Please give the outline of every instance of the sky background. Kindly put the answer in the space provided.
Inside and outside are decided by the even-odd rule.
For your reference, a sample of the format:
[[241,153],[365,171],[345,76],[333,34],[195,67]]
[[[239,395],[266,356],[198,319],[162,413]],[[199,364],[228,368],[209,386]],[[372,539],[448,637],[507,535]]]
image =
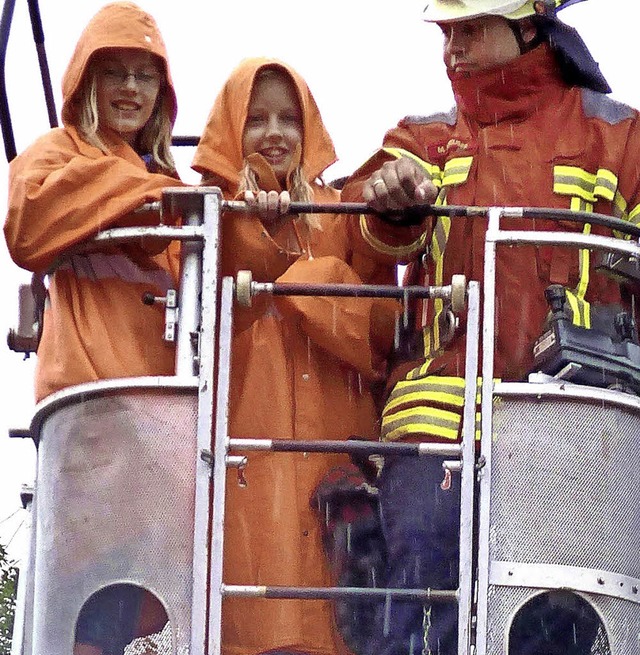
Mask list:
[[[239,0],[221,3],[210,0],[139,0],[137,4],[155,16],[167,45],[179,106],[175,135],[199,135],[215,97],[231,70],[246,56],[274,56],[286,61],[305,77],[317,101],[333,140],[340,160],[325,173],[326,182],[351,172],[378,147],[385,132],[406,114],[428,114],[450,108],[453,100],[441,59],[442,39],[439,29],[420,20],[426,0]],[[8,328],[17,326],[17,286],[30,280],[30,274],[15,267],[8,255],[4,239],[0,241],[0,543],[9,544],[10,555],[19,561],[26,542],[25,511],[20,509],[19,488],[34,479],[35,449],[30,441],[7,438],[8,429],[28,427],[33,411],[33,356],[27,361],[4,346]],[[613,89],[614,98],[640,108],[640,74],[637,68],[637,28],[640,11],[639,0],[590,0],[562,11],[562,18],[579,30]],[[6,79],[18,153],[49,127],[25,0],[17,0],[6,63]],[[58,112],[61,105],[60,80],[85,23],[107,2],[103,0],[40,0],[46,48]],[[189,168],[193,150],[186,147],[175,155],[184,181],[196,183],[199,177]],[[0,156],[0,212],[6,213],[7,161]]]

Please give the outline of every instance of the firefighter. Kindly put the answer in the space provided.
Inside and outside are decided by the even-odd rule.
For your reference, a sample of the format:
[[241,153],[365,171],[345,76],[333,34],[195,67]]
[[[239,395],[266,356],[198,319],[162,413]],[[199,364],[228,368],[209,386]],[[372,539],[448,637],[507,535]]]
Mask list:
[[[386,244],[379,240],[376,252],[364,238],[359,219],[326,215],[283,216],[290,201],[336,202],[340,193],[322,181],[322,173],[337,157],[308,84],[287,64],[270,58],[245,59],[231,74],[214,103],[192,164],[206,184],[219,186],[226,197],[247,200],[256,210],[249,215],[225,214],[222,218],[221,273],[228,276],[248,268],[259,281],[361,283],[395,283],[395,262],[404,250],[397,239],[414,237],[392,227]],[[379,429],[374,389],[386,374],[385,358],[393,340],[396,305],[379,300],[282,296],[258,296],[250,308],[235,308],[232,349],[229,432],[232,437],[264,437],[276,439],[345,439],[354,434],[376,439]],[[309,502],[316,487],[328,470],[349,460],[345,455],[256,454],[250,458],[244,487],[234,481],[228,486],[225,529],[224,580],[232,584],[324,586],[331,583],[330,569],[323,553],[322,529]],[[224,655],[254,655],[260,652],[334,654],[346,649],[335,629],[329,601],[228,599],[223,603],[222,644]]]
[[[18,266],[50,277],[35,378],[36,401],[69,386],[107,378],[174,374],[174,348],[163,340],[164,314],[160,306],[143,306],[141,296],[146,291],[162,296],[174,285],[168,258],[148,243],[136,243],[125,246],[95,246],[88,250],[71,252],[71,248],[109,227],[150,225],[159,222],[156,214],[133,214],[145,202],[160,200],[163,187],[180,186],[170,148],[172,127],[176,118],[177,104],[163,39],[153,18],[131,2],[116,2],[101,8],[83,31],[63,78],[62,128],[52,129],[10,163],[8,212],[4,230],[10,254]],[[168,617],[158,600],[130,585],[115,585],[94,595],[84,607],[77,622],[74,655],[120,654],[135,636],[153,633],[164,625]]]
[[[444,61],[457,104],[451,112],[427,117],[407,116],[385,135],[383,148],[351,177],[343,192],[343,200],[365,200],[378,210],[403,208],[419,203],[483,206],[537,206],[599,212],[636,222],[640,214],[640,134],[637,111],[607,97],[610,87],[577,32],[559,20],[556,13],[573,0],[429,0],[423,18],[440,26],[444,39]],[[390,561],[386,586],[453,589],[458,585],[459,487],[442,490],[442,459],[387,460],[379,480],[383,525]],[[548,310],[543,291],[552,282],[565,286],[575,324],[589,327],[591,303],[621,303],[621,292],[616,282],[595,273],[587,252],[552,247],[499,249],[497,261],[495,376],[508,380],[524,380],[532,365],[532,345],[541,332]],[[395,369],[383,415],[382,440],[458,441],[464,388],[464,325],[452,335],[445,305],[438,300],[415,309],[423,339],[413,357]],[[459,272],[474,280],[482,280],[486,219],[431,219],[427,254],[408,266],[407,280],[440,285]],[[374,644],[370,651],[386,655],[427,652],[443,655],[457,652],[457,610],[453,605],[435,604],[430,607],[393,601],[380,646]],[[579,224],[536,221],[538,230],[580,230]],[[517,650],[526,643],[514,634],[511,642],[514,652],[550,652],[541,641],[530,650]],[[583,643],[568,645],[564,653],[589,652]],[[502,223],[508,230],[521,226],[514,219]],[[563,630],[558,626],[551,638],[562,639]],[[585,628],[593,638],[594,625]]]

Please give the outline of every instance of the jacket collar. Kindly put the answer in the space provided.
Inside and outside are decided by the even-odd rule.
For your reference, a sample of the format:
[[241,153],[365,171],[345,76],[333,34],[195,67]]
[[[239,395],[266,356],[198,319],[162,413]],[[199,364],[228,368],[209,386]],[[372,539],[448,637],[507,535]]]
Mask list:
[[463,115],[481,125],[497,124],[503,121],[521,121],[549,106],[555,105],[568,88],[563,81],[554,56],[547,44],[542,45],[502,66],[477,73],[449,73],[458,109]]

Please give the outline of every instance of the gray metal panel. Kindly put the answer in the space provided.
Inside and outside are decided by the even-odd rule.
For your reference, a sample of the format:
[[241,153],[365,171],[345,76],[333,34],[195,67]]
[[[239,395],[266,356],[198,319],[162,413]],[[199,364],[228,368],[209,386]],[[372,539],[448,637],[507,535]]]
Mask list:
[[[603,394],[594,389],[594,399],[547,396],[534,385],[520,385],[529,388],[521,398],[515,395],[495,400],[493,414],[489,562],[510,562],[516,571],[519,564],[551,565],[547,588],[580,588],[579,574],[574,587],[561,576],[553,583],[553,567],[574,567],[589,576],[595,571],[608,572],[613,577],[640,578],[640,550],[636,544],[640,528],[640,468],[637,464],[640,453],[640,411],[627,403],[615,404],[603,401]],[[619,593],[611,586],[605,591],[616,598],[590,593],[580,593],[600,613],[614,655],[637,655],[640,630],[640,606],[627,598],[628,592],[621,586]],[[520,605],[540,590],[518,586],[515,582],[508,585],[489,584],[487,653],[501,653],[512,616]]]
[[88,398],[78,394],[76,403],[65,403],[42,418],[39,447],[36,526],[38,548],[35,561],[35,603],[33,652],[51,655],[68,655],[72,649],[76,618],[81,607],[94,592],[113,583],[128,582],[151,589],[165,605],[171,622],[173,644],[170,653],[180,654],[189,652],[190,637],[194,506],[194,470],[197,457],[195,433],[197,402],[195,391],[186,394],[183,390],[123,389]]

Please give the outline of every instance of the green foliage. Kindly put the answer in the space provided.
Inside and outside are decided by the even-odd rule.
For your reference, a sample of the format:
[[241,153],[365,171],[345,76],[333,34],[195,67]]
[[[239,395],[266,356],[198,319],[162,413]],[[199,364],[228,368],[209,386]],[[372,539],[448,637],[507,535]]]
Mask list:
[[0,543],[0,655],[10,655],[13,624],[14,619],[15,605],[18,575],[18,570],[9,559],[6,548]]

